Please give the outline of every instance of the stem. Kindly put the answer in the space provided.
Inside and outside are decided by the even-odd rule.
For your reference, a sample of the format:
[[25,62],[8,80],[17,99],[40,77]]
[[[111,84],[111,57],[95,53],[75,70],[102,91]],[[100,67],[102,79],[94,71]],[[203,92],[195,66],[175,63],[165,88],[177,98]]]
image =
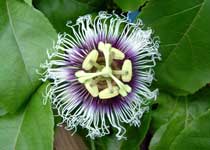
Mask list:
[[96,150],[95,147],[95,145],[94,140],[90,140],[91,148],[91,150]]

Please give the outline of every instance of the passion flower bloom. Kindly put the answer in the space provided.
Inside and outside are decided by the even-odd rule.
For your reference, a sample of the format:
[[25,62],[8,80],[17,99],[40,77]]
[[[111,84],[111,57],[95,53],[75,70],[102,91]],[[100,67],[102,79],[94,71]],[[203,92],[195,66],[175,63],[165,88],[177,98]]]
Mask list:
[[47,69],[43,74],[43,81],[50,79],[50,85],[47,90],[47,98],[50,98],[53,104],[58,111],[58,115],[62,117],[67,129],[76,131],[79,126],[88,130],[87,136],[93,138],[103,136],[110,133],[110,127],[117,128],[116,137],[119,139],[123,138],[126,130],[123,126],[125,123],[131,125],[140,126],[141,122],[140,120],[143,114],[148,108],[148,101],[156,98],[157,90],[151,91],[149,87],[153,79],[153,68],[156,64],[155,60],[161,58],[158,51],[159,43],[151,37],[152,33],[152,29],[143,30],[141,21],[139,20],[135,23],[130,23],[128,19],[122,15],[118,16],[116,13],[109,14],[105,12],[101,12],[94,18],[90,15],[82,16],[77,19],[76,24],[69,25],[72,34],[63,33],[58,35],[58,40],[52,52],[48,52],[49,59],[41,67]]

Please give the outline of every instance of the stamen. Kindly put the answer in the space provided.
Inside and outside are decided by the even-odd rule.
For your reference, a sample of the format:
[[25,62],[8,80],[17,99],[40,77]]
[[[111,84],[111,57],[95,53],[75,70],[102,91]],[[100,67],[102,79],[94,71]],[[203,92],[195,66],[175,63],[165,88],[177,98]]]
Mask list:
[[119,88],[117,86],[113,86],[111,90],[108,88],[105,89],[99,92],[99,98],[102,99],[109,99],[114,97],[118,95],[119,95]]
[[99,42],[98,47],[98,49],[102,52],[103,52],[104,55],[106,68],[108,68],[110,63],[110,54],[111,44],[108,43],[104,44],[103,42]]
[[132,65],[131,61],[127,59],[128,60],[125,60],[122,67],[122,71],[127,73],[123,74],[122,75],[122,80],[125,82],[130,82],[132,78]]
[[113,59],[119,60],[123,60],[125,58],[125,54],[118,49],[117,49],[113,47],[112,46],[111,51],[113,53],[113,57],[112,55]]
[[111,75],[111,77],[116,83],[119,87],[120,89],[119,88],[119,93],[123,96],[127,96],[127,93],[131,92],[131,90],[132,90],[130,86],[123,83],[117,78],[113,75]]
[[94,84],[93,80],[87,80],[89,81],[85,82],[85,84],[84,84],[89,93],[94,97],[97,97],[99,95],[99,91],[97,86],[98,85]]
[[94,49],[94,50],[91,51],[86,57],[82,64],[82,68],[86,70],[88,70],[92,69],[93,65],[94,67],[94,62],[95,64],[98,58],[98,51]]
[[[97,97],[98,96],[102,99],[106,99],[114,97],[118,95],[119,94],[124,97],[128,95],[128,93],[132,90],[130,86],[126,84],[122,83],[131,81],[132,75],[132,64],[130,60],[125,60],[122,67],[122,70],[112,70],[111,66],[113,59],[119,60],[123,60],[125,57],[124,53],[123,53],[118,49],[111,47],[111,44],[102,42],[98,42],[98,48],[104,55],[105,62],[105,66],[97,63],[98,56],[99,54],[97,50],[93,49],[87,56],[83,62],[82,67],[86,70],[91,70],[93,66],[97,68],[96,72],[86,72],[82,70],[76,71],[75,75],[78,79],[79,82],[84,84],[86,88],[93,97]],[[107,83],[107,88],[106,88],[99,92],[98,90],[99,90],[97,86],[97,80],[101,77],[106,78],[108,79],[104,79]],[[124,82],[121,81],[116,77],[113,75],[120,75],[123,81]],[[113,86],[111,80],[113,80],[117,85],[118,86]],[[98,78],[94,79],[92,79],[96,77]]]
[[83,72],[85,71],[79,70],[81,71],[77,71],[75,74],[76,77],[78,77],[78,81],[81,83],[83,83],[87,80],[91,79],[95,77],[100,76],[106,74],[103,72],[89,73]]

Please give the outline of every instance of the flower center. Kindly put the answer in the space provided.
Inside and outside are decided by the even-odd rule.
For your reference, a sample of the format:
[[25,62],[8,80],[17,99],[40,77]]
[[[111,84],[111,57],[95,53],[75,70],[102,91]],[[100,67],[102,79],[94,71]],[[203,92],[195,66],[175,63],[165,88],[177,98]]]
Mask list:
[[[123,96],[123,97],[128,95],[128,93],[130,93],[132,89],[128,84],[124,84],[127,82],[130,82],[132,78],[132,64],[131,60],[127,59],[124,60],[125,56],[120,50],[113,47],[108,43],[99,42],[98,45],[98,50],[94,49],[87,55],[82,64],[82,69],[84,69],[85,70],[80,70],[75,73],[75,75],[80,83],[84,84],[85,87],[90,94],[94,97],[98,97],[101,99],[109,99],[115,97],[119,95]],[[119,65],[118,61],[123,61],[123,63],[121,67],[119,67]],[[102,54],[102,58],[101,59],[100,54]]]

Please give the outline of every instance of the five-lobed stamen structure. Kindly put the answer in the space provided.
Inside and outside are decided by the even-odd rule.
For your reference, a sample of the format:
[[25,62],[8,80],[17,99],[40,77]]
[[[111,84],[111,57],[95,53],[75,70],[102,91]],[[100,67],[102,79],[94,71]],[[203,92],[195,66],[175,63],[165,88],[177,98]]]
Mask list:
[[87,136],[93,138],[103,136],[110,133],[110,127],[117,129],[116,137],[120,139],[124,138],[126,130],[123,126],[124,123],[136,126],[140,126],[140,120],[143,114],[148,108],[148,103],[151,99],[155,99],[157,94],[157,89],[152,92],[149,88],[153,79],[153,68],[156,64],[156,59],[160,59],[160,55],[158,51],[159,43],[151,37],[152,33],[151,29],[143,30],[141,20],[137,20],[136,23],[130,23],[128,19],[124,16],[120,16],[114,13],[110,14],[106,12],[101,12],[94,18],[90,15],[83,16],[77,19],[76,24],[69,25],[72,34],[59,34],[57,43],[56,43],[52,52],[48,52],[48,60],[40,66],[46,70],[43,74],[42,80],[45,81],[49,79],[51,81],[47,89],[46,98],[50,98],[55,108],[63,119],[62,123],[66,123],[66,129],[75,130],[80,126],[88,130]]
[[[131,91],[132,90],[130,86],[124,83],[125,82],[130,82],[132,78],[132,62],[128,59],[124,60],[125,56],[121,51],[113,47],[112,47],[110,43],[103,43],[101,40],[98,44],[98,50],[94,49],[87,55],[82,64],[82,69],[83,69],[89,72],[87,72],[80,70],[75,73],[75,75],[78,79],[79,82],[85,85],[85,87],[90,94],[94,97],[98,96],[101,100],[105,99],[109,99],[119,95],[119,94],[124,97],[128,95]],[[99,52],[103,53],[103,58],[101,55],[100,57],[105,61],[99,61],[99,56]],[[122,67],[118,64],[117,60],[123,61],[123,63]],[[119,69],[121,70],[114,70],[114,68]],[[106,88],[101,89],[102,86]],[[120,76],[122,80],[121,82],[120,80]],[[93,71],[95,72],[90,72]],[[106,84],[108,85],[103,85]]]

